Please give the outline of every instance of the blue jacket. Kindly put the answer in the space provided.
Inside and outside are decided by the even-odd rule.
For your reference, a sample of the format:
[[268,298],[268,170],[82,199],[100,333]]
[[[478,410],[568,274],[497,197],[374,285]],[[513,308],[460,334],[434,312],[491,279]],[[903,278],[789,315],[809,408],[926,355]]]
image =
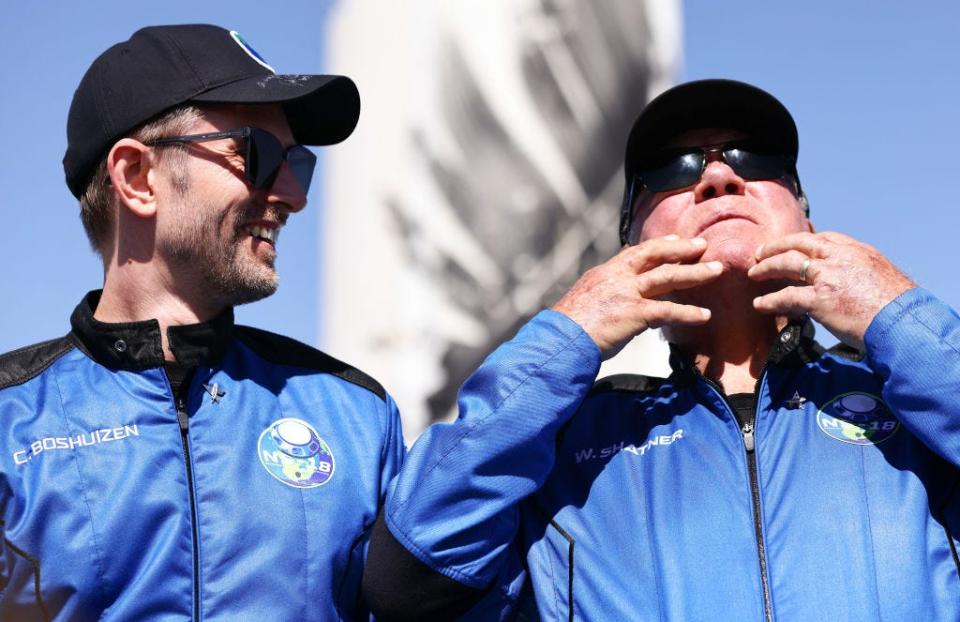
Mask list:
[[233,324],[232,310],[205,324],[170,328],[168,335],[179,364],[196,369],[176,400],[164,369],[158,323],[102,324],[91,317],[99,296],[94,292],[75,310],[70,335],[0,357],[0,515],[4,534],[0,554],[0,620],[329,620],[365,617],[359,590],[367,540],[388,483],[401,464],[403,449],[399,418],[393,402],[372,378],[294,340]]
[[[385,522],[378,523],[363,588],[384,616],[427,615],[431,603],[469,618],[495,620],[521,600],[527,576],[541,617],[547,620],[869,620],[960,620],[960,562],[957,554],[960,531],[960,317],[926,291],[915,288],[890,303],[873,321],[866,335],[866,358],[823,351],[799,323],[786,327],[756,388],[755,422],[739,423],[727,396],[679,356],[672,357],[673,375],[664,380],[622,375],[593,384],[601,360],[597,347],[575,323],[553,311],[542,312],[489,358],[461,389],[459,421],[433,427],[415,444],[387,500]],[[402,611],[386,596],[404,587],[383,569],[403,562],[423,592]]]

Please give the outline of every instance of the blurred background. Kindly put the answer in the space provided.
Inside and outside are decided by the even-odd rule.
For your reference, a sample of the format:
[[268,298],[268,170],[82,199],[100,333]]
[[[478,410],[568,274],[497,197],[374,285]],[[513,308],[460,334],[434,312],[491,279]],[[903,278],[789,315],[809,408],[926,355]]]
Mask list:
[[[237,309],[238,321],[292,336],[362,368],[382,382],[400,403],[408,441],[427,424],[455,412],[455,390],[477,363],[531,314],[553,302],[579,273],[617,251],[617,209],[622,191],[622,155],[627,129],[646,100],[677,81],[724,76],[751,82],[773,93],[791,109],[801,133],[799,168],[818,230],[838,230],[873,244],[956,309],[960,302],[953,238],[960,224],[952,164],[960,137],[955,111],[960,90],[960,5],[942,0],[911,6],[895,2],[715,3],[704,0],[499,0],[321,1],[291,0],[272,7],[246,0],[134,5],[113,1],[10,3],[0,24],[4,92],[0,100],[0,202],[9,234],[0,249],[5,296],[0,308],[0,352],[67,333],[69,313],[86,291],[100,286],[103,271],[82,232],[76,203],[62,180],[66,114],[74,88],[96,55],[146,24],[208,22],[236,30],[281,73],[347,73],[359,84],[364,108],[356,133],[341,145],[322,149],[308,209],[292,218],[278,245],[281,288],[272,298]],[[664,347],[655,334],[646,336],[608,370],[664,373]]]

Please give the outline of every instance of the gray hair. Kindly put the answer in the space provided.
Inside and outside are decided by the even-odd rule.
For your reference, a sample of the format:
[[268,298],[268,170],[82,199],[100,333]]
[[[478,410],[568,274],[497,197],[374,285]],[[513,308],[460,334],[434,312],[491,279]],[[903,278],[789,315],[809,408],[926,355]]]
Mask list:
[[[96,169],[80,198],[80,217],[91,246],[101,257],[105,257],[112,242],[113,208],[115,198],[105,156]],[[200,107],[187,104],[173,109],[132,131],[126,136],[142,142],[148,142],[162,137],[186,133],[203,116]],[[185,162],[185,153],[182,148],[157,150],[157,162],[162,162],[173,171],[175,180],[180,180],[175,185],[181,193],[186,191]]]

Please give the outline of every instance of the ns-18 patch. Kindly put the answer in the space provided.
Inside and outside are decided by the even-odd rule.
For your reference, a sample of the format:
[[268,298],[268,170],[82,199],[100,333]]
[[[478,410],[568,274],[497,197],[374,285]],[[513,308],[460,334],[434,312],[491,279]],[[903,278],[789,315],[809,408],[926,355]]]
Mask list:
[[298,418],[283,418],[274,422],[261,433],[258,442],[258,453],[261,463],[268,473],[283,483],[296,488],[314,488],[327,483],[334,474],[335,462],[331,449],[310,424]]
[[821,430],[830,437],[846,443],[858,445],[868,445],[880,443],[891,437],[900,428],[900,423],[880,397],[864,392],[849,392],[835,397],[826,403],[817,413],[817,423]]

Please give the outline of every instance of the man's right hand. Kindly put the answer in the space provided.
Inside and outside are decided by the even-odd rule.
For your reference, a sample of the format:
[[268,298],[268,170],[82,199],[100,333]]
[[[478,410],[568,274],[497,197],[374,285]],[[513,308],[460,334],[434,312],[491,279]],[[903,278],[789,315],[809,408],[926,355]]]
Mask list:
[[700,285],[716,279],[724,270],[721,262],[695,263],[707,247],[703,238],[685,239],[672,235],[664,238],[645,241],[637,245],[626,247],[610,260],[585,272],[566,294],[553,306],[553,310],[563,313],[580,325],[598,345],[605,360],[622,350],[628,341],[648,328],[669,325],[696,325],[706,323],[710,317],[709,309],[657,299],[667,293]]

